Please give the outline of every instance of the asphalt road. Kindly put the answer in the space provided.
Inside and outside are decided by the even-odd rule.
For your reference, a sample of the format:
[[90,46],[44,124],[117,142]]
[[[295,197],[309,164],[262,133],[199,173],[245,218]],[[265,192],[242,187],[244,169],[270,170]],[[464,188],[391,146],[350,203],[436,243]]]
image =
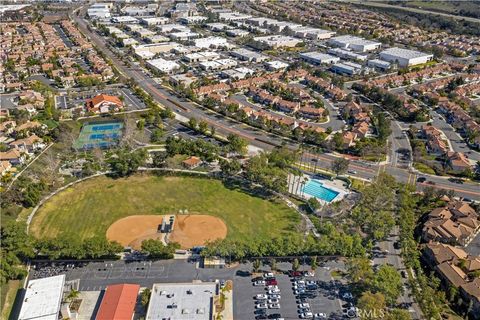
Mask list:
[[[249,143],[261,149],[270,150],[275,146],[284,143],[289,147],[294,149],[298,149],[298,144],[274,135],[225,118],[189,101],[181,100],[168,90],[162,87],[158,84],[138,66],[127,67],[105,46],[105,39],[95,33],[88,31],[84,20],[74,15],[74,19],[77,23],[81,31],[101,50],[109,57],[117,68],[125,77],[134,79],[142,88],[153,96],[157,102],[170,108],[177,114],[177,118],[185,120],[194,116],[197,120],[204,120],[210,125],[214,126],[219,134],[227,135],[232,132],[249,141]],[[393,166],[381,166],[374,164],[369,164],[359,161],[353,160],[350,167],[357,172],[356,176],[366,179],[372,179],[381,171],[385,171],[391,174],[401,182],[410,182],[414,178],[415,174],[405,169],[398,168]],[[456,184],[449,181],[445,178],[434,176],[428,176],[429,180],[436,182],[433,187],[448,190],[453,189],[458,196],[467,197],[471,199],[480,200],[480,189],[478,184],[468,182],[461,185]],[[322,160],[318,163],[325,168],[330,168],[330,164],[337,157],[329,154],[313,155],[306,153],[305,157],[317,157]],[[416,184],[421,189],[426,185]]]
[[[407,272],[401,256],[401,250],[395,248],[394,243],[399,241],[399,231],[397,225],[387,240],[379,242],[376,244],[381,253],[378,250],[373,260],[375,266],[385,265],[388,264],[393,266],[400,272]],[[402,277],[402,283],[404,287],[404,291],[397,301],[397,302],[405,307],[407,307],[413,319],[422,319],[420,306],[415,302],[408,284],[407,279]]]

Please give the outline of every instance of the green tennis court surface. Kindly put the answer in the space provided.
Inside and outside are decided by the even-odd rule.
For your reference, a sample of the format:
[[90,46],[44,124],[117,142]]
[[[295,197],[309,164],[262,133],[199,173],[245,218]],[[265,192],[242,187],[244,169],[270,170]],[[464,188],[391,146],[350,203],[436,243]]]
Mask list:
[[119,122],[105,122],[103,123],[91,123],[85,124],[82,128],[78,138],[74,143],[74,148],[78,149],[109,148],[117,144],[122,135],[121,131],[123,127],[123,123]]

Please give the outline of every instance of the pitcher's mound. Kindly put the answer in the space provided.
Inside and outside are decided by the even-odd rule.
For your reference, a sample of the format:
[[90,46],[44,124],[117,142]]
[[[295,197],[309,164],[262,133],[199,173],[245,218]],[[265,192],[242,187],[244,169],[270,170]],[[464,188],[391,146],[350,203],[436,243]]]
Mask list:
[[[226,238],[227,232],[227,227],[223,221],[217,217],[206,215],[176,215],[173,230],[168,236],[169,242],[178,242],[184,250],[197,246],[205,245],[207,241]],[[158,232],[158,227],[162,222],[164,216],[152,215],[133,215],[115,221],[108,229],[106,234],[107,240],[116,241],[122,245],[131,247],[137,250],[141,249],[141,241],[148,239],[163,239],[164,235]]]

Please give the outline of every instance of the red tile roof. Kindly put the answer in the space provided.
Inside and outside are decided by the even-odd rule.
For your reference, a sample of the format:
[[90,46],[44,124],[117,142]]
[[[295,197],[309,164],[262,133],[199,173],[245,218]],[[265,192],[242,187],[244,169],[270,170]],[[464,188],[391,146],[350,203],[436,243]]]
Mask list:
[[95,320],[131,320],[133,316],[135,306],[140,286],[135,284],[118,284],[116,285],[111,285],[107,287],[98,312]]

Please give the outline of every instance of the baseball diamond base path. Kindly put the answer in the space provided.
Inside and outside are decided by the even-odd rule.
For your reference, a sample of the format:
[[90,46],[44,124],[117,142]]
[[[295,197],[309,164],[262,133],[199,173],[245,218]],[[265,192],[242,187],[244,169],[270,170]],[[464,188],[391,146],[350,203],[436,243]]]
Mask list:
[[[217,239],[224,239],[227,235],[227,226],[220,218],[207,215],[176,215],[174,224],[173,231],[168,238],[170,242],[178,242],[183,249],[188,249],[197,246],[205,245],[207,241],[211,241]],[[158,232],[158,227],[162,222],[163,217],[168,217],[171,215],[133,215],[115,221],[108,229],[106,233],[107,239],[118,242],[122,245],[131,247],[137,250],[141,249],[141,241],[149,239],[163,239],[164,235]]]

